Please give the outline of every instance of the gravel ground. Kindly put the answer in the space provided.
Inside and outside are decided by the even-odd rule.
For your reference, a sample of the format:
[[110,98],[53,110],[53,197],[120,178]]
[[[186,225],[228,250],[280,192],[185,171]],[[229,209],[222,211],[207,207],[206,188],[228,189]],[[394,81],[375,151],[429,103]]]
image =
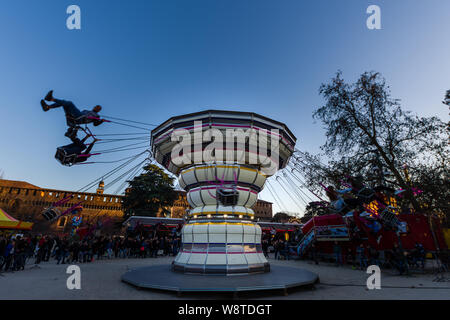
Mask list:
[[[120,278],[127,270],[142,266],[162,264],[170,264],[174,257],[163,257],[155,259],[130,259],[102,260],[80,265],[81,271],[81,290],[69,290],[66,286],[66,281],[69,275],[65,273],[68,265],[58,265],[53,261],[42,263],[37,267],[29,263],[24,271],[0,273],[0,299],[40,299],[47,300],[70,299],[84,299],[88,300],[107,299],[230,299],[231,295],[211,294],[184,294],[180,297],[173,293],[151,290],[139,290],[125,283],[121,282]],[[324,299],[440,299],[450,300],[450,282],[433,282],[435,277],[431,274],[421,274],[410,276],[399,276],[391,272],[383,272],[381,278],[381,290],[367,290],[366,281],[369,275],[359,270],[353,270],[349,267],[336,267],[332,264],[324,264],[316,265],[306,261],[282,261],[270,259],[270,263],[307,269],[320,275],[320,283],[313,288],[307,288],[290,290],[289,295],[284,296],[281,291],[269,291],[249,294],[245,293],[239,295],[239,299],[293,299],[297,300]]]

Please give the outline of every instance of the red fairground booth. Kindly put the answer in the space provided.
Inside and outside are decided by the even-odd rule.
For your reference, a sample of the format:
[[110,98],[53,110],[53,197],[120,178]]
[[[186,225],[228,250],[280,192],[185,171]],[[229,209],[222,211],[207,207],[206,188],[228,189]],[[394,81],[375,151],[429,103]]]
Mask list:
[[307,252],[311,244],[315,241],[319,252],[332,254],[334,242],[338,240],[343,250],[354,249],[362,243],[366,246],[370,246],[380,251],[389,250],[393,249],[394,245],[400,243],[405,250],[412,250],[417,242],[422,244],[425,250],[429,252],[434,252],[447,249],[444,234],[437,217],[430,217],[425,214],[400,214],[396,216],[403,226],[398,235],[395,231],[381,226],[376,220],[369,217],[360,217],[356,212],[351,216],[343,216],[336,214],[315,217],[309,220],[302,228],[303,238],[299,245],[299,252],[302,256]]

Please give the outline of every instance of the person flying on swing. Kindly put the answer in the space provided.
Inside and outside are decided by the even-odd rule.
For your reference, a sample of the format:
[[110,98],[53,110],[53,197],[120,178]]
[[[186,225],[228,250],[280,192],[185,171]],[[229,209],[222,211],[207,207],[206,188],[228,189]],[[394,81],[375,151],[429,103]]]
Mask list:
[[[77,133],[78,129],[78,125],[91,123],[95,126],[102,124],[105,120],[100,118],[98,114],[102,109],[101,105],[97,105],[91,110],[85,110],[81,111],[75,106],[73,102],[61,99],[57,99],[53,97],[53,90],[50,90],[47,94],[44,99],[40,101],[42,108],[45,112],[51,109],[62,107],[64,109],[67,121],[67,124],[69,127],[65,135],[72,139],[76,138]],[[53,104],[49,105],[44,100],[54,102]]]
[[65,146],[58,147],[55,157],[57,159],[64,165],[72,165],[78,163],[85,162],[91,155],[90,153],[95,144],[97,140],[94,137],[94,141],[88,145],[85,144],[85,141],[92,135],[88,135],[81,140],[77,137],[70,139],[74,142]]

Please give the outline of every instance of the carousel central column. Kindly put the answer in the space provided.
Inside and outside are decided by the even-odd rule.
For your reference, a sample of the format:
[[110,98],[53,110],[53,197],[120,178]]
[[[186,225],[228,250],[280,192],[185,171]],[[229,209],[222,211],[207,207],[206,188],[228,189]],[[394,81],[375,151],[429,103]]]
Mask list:
[[186,273],[231,274],[244,274],[270,272],[270,266],[262,251],[261,242],[261,229],[255,220],[254,206],[267,178],[286,165],[294,150],[295,138],[285,125],[252,113],[224,111],[205,111],[194,114],[172,118],[152,131],[152,149],[155,159],[167,169],[178,176],[180,186],[187,191],[187,199],[191,207],[188,213],[188,219],[182,230],[182,248],[172,264],[173,270]]
[[187,192],[187,198],[192,208],[189,214],[190,218],[182,231],[182,249],[175,259],[173,266],[175,271],[209,273],[221,273],[225,274],[238,273],[266,272],[270,270],[269,264],[262,251],[261,242],[261,229],[255,222],[252,207],[257,202],[257,194],[263,187],[266,177],[257,168],[236,164],[215,163],[196,165],[182,170],[179,178],[180,184]]

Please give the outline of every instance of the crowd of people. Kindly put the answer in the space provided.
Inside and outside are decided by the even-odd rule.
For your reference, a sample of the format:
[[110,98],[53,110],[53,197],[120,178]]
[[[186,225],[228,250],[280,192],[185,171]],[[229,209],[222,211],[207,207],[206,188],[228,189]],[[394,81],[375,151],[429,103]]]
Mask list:
[[[312,242],[308,255],[304,258],[312,260],[316,265],[321,261],[330,261],[334,262],[336,266],[351,265],[352,269],[366,270],[369,265],[376,265],[383,268],[387,268],[396,269],[401,275],[407,273],[409,269],[425,269],[426,251],[421,243],[416,243],[414,249],[407,251],[398,246],[395,242],[393,248],[382,252],[370,245],[362,243],[354,248],[341,244],[337,241],[335,241],[332,248],[332,254],[321,252],[320,248],[316,243]],[[281,237],[263,237],[262,242],[262,248],[265,256],[283,260],[299,259],[296,249],[297,243],[288,241]],[[273,252],[273,256],[269,255]]]
[[[176,256],[181,247],[181,241],[180,230],[174,229],[172,233],[159,234],[155,232],[142,232],[124,236],[87,236],[80,240],[68,236],[44,235],[34,236],[30,235],[4,236],[0,235],[0,272],[24,270],[27,261],[35,264],[54,260],[57,264],[74,263],[89,263],[96,260],[109,259],[142,258],[155,258],[159,256]],[[334,241],[331,258],[338,267],[348,263],[354,269],[365,270],[369,264],[398,269],[400,274],[408,273],[408,268],[424,268],[426,251],[420,243],[416,243],[414,250],[407,252],[395,244],[392,250],[387,250],[381,253],[375,248],[368,245],[361,244],[354,249]],[[289,260],[298,258],[296,250],[296,242],[288,241],[283,237],[278,237],[267,235],[262,237],[262,251],[267,258],[273,251],[273,258]],[[312,243],[309,253],[308,258],[317,264],[322,260],[331,256],[320,251],[316,243]]]
[[262,242],[262,246],[263,252],[266,257],[269,257],[270,250],[274,252],[274,259],[279,259],[283,258],[286,260],[290,260],[291,256],[295,255],[294,244],[280,237],[276,238],[267,237],[263,237]]
[[[351,264],[353,269],[366,270],[369,265],[375,265],[382,267],[394,269],[398,270],[399,274],[403,274],[407,273],[409,269],[424,269],[425,267],[426,252],[422,244],[416,242],[414,249],[409,251],[404,250],[395,243],[394,244],[392,250],[384,250],[382,253],[373,246],[361,244],[354,249],[342,246],[336,241],[333,246],[333,260],[337,266],[341,266],[345,264]],[[320,251],[315,243],[312,243],[309,254],[309,258],[317,264],[319,264],[319,260],[325,256]]]
[[57,264],[74,263],[88,263],[98,260],[106,259],[145,258],[155,258],[162,256],[176,255],[180,249],[181,243],[181,239],[179,233],[174,233],[167,235],[158,235],[154,234],[130,236],[89,236],[79,240],[66,236],[62,237],[49,235],[43,235],[33,236],[29,235],[21,236],[0,236],[0,271],[17,271],[24,270],[27,261],[34,259],[34,264],[38,264],[44,261],[51,261],[52,258]]

